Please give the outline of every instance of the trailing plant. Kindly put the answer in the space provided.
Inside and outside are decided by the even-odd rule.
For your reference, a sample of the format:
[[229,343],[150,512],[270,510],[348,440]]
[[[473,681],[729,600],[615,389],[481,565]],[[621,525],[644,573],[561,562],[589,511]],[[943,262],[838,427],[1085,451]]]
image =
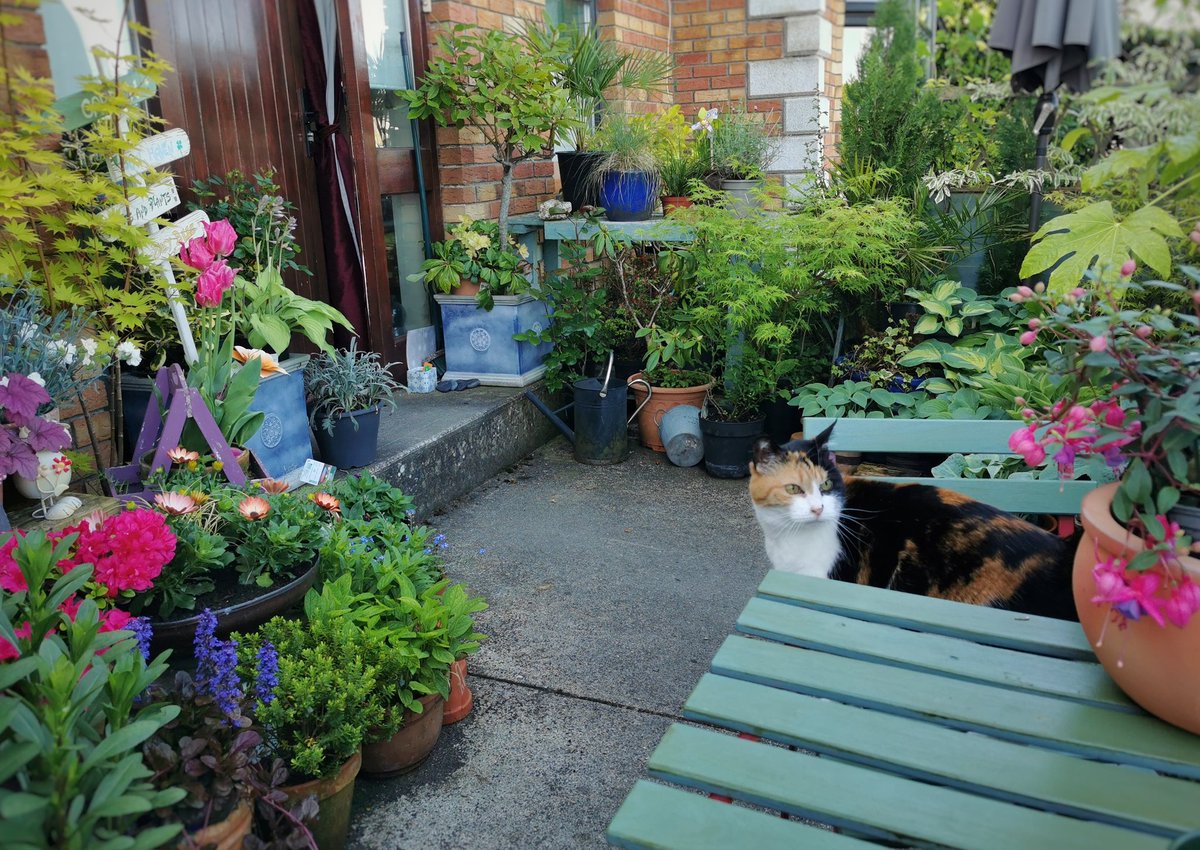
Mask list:
[[569,63],[559,33],[541,43],[499,30],[456,25],[437,34],[435,53],[428,63],[418,89],[399,93],[409,107],[410,116],[417,119],[432,118],[445,126],[470,127],[482,134],[502,172],[498,232],[499,244],[508,245],[508,220],[512,193],[513,169],[523,161],[554,156],[555,139],[584,126],[575,100],[561,82]]
[[278,653],[279,663],[274,699],[268,704],[259,698],[253,710],[270,748],[284,759],[299,781],[333,775],[358,749],[371,725],[381,716],[379,669],[368,661],[372,650],[358,636],[324,621],[308,623],[275,617],[250,634],[233,634],[237,649],[239,675],[250,676],[257,665],[258,654],[268,641]]
[[75,541],[74,534],[53,540],[41,532],[10,536],[6,548],[16,565],[23,589],[0,596],[0,645],[5,663],[0,665],[0,762],[6,781],[0,785],[0,811],[4,812],[5,842],[11,846],[151,850],[173,840],[180,826],[164,825],[133,832],[136,815],[180,802],[186,792],[178,788],[156,788],[138,746],[179,714],[177,705],[143,703],[138,697],[167,669],[165,654],[148,662],[138,636],[120,626],[108,631],[95,601],[74,596],[92,579],[92,566],[84,564],[60,573],[58,562],[68,558]]
[[[384,404],[395,408],[394,394],[397,390],[406,389],[395,381],[390,370],[400,364],[385,363],[377,352],[365,352],[357,350],[356,341],[352,340],[349,348],[340,352],[325,353],[311,359],[305,371],[305,390],[310,402],[310,422],[314,428],[320,427],[332,434],[336,423],[346,415]],[[352,419],[356,432],[358,428],[357,420]]]

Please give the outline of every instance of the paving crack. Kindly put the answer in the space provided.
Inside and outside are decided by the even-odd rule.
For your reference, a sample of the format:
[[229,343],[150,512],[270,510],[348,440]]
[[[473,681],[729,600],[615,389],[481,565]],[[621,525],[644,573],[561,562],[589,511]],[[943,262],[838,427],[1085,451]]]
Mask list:
[[655,716],[671,720],[680,721],[684,719],[678,714],[629,704],[616,701],[578,693],[561,688],[536,684],[472,670],[469,677],[498,682],[554,695],[577,699],[610,707],[634,712],[639,714]]

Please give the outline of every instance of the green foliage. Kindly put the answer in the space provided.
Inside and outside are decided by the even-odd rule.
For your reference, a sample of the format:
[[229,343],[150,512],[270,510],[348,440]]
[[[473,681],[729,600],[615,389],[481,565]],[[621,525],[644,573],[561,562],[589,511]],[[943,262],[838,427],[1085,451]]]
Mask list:
[[461,222],[450,230],[450,238],[432,245],[433,256],[422,263],[420,272],[409,275],[409,280],[416,282],[423,281],[432,288],[445,294],[463,282],[475,282],[481,287],[476,301],[480,308],[491,310],[496,295],[519,294],[529,290],[529,281],[526,276],[529,271],[528,250],[509,235],[506,242],[500,239],[500,228],[496,223],[474,220],[462,215]]
[[[19,658],[0,665],[0,816],[3,820],[6,848],[63,848],[67,850],[151,850],[172,840],[179,832],[178,825],[156,827],[133,834],[136,816],[178,802],[185,793],[180,789],[156,789],[138,747],[180,711],[174,704],[138,705],[137,698],[166,670],[165,654],[147,664],[134,637],[129,631],[99,632],[99,610],[92,599],[82,601],[73,622],[58,607],[92,577],[91,565],[78,566],[49,586],[47,581],[58,561],[67,556],[74,535],[53,545],[42,532],[30,532],[18,544],[12,554],[30,590],[4,595],[0,603],[0,638],[18,650]],[[28,632],[19,637],[14,624],[28,624]]]
[[0,374],[6,375],[15,372],[25,375],[39,374],[51,401],[40,414],[55,406],[68,407],[77,402],[78,395],[94,383],[99,376],[99,364],[89,353],[84,341],[86,337],[86,317],[77,311],[61,310],[51,315],[44,310],[37,294],[31,292],[18,295],[5,303],[0,313]]
[[[310,421],[314,428],[321,427],[331,434],[337,421],[346,414],[385,404],[395,407],[393,396],[396,391],[404,388],[393,379],[390,370],[399,364],[383,362],[378,353],[358,351],[352,338],[349,349],[340,352],[324,353],[311,359],[305,371],[305,388],[310,407]],[[356,432],[358,423],[352,419]]]
[[[1023,460],[1012,455],[988,454],[968,454],[954,453],[931,470],[934,478],[955,479],[965,479],[1062,480],[1056,465],[1052,464],[1045,465],[1035,470],[1028,469]],[[1084,479],[1107,483],[1116,480],[1114,474],[1101,457],[1080,458],[1069,480]]]
[[397,93],[407,103],[413,119],[433,118],[444,126],[470,127],[480,132],[502,168],[502,188],[499,221],[499,244],[507,244],[513,166],[528,160],[553,156],[555,139],[582,126],[577,104],[562,83],[567,64],[561,33],[556,33],[542,45],[505,31],[457,25],[437,34],[435,55],[429,60],[418,89]]
[[894,418],[907,419],[914,418],[917,403],[928,398],[927,394],[920,391],[909,393],[895,393],[874,387],[867,381],[846,381],[832,386],[816,383],[807,385],[799,389],[788,403],[799,408],[804,417],[854,418]]
[[592,139],[592,145],[604,154],[597,166],[597,178],[608,172],[644,172],[655,173],[656,161],[654,150],[656,134],[654,125],[649,121],[623,113],[611,113],[606,115],[605,120]]
[[[132,71],[119,79],[85,78],[82,83],[94,121],[68,137],[63,116],[55,110],[53,84],[48,80],[34,79],[24,68],[0,69],[0,88],[6,89],[4,126],[0,131],[0,298],[22,291],[37,294],[49,314],[74,307],[89,317],[102,356],[124,341],[142,347],[166,318],[166,291],[160,276],[141,272],[137,252],[150,241],[146,229],[128,224],[127,209],[167,175],[156,171],[142,172],[145,183],[112,179],[110,163],[119,175],[136,143],[159,130],[160,123],[141,106],[164,80],[170,66],[152,57],[121,56],[120,65]],[[51,147],[46,140],[65,138],[61,146]],[[111,60],[112,54],[98,48],[94,52]]]
[[343,519],[347,520],[376,518],[388,523],[395,524],[408,522],[413,513],[413,500],[399,488],[365,470],[355,474],[340,476],[327,487],[328,492],[340,500]]
[[[226,441],[232,446],[242,447],[262,426],[265,416],[263,412],[249,410],[257,391],[261,376],[261,361],[255,358],[240,366],[233,358],[235,333],[232,327],[223,336],[217,323],[220,319],[211,308],[198,317],[198,323],[209,325],[202,335],[204,342],[198,346],[198,360],[190,365],[187,371],[187,385],[198,390]],[[193,419],[188,419],[180,444],[194,451],[205,452],[209,450],[208,442]]]
[[[955,86],[975,80],[1006,81],[1011,73],[1011,62],[999,52],[988,48],[987,43],[996,4],[994,0],[937,0],[938,27],[935,37],[935,74]],[[919,54],[923,59],[928,56],[928,44],[923,41],[918,44]]]
[[322,512],[310,499],[288,493],[263,496],[271,507],[266,518],[254,520],[243,517],[232,504],[233,500],[229,495],[220,496],[221,501],[228,500],[231,506],[223,510],[226,520],[223,535],[234,542],[237,555],[235,567],[241,583],[269,587],[301,572],[314,563],[324,543],[327,531]]
[[[213,576],[233,563],[236,554],[230,550],[229,542],[222,534],[208,529],[198,522],[179,521],[170,523],[172,531],[176,536],[175,554],[170,564],[154,582],[153,595],[159,600],[157,614],[163,618],[169,618],[178,610],[191,611],[195,609],[197,596],[213,591],[215,587]],[[138,610],[146,610],[151,600],[143,595],[134,607]]]
[[913,328],[914,333],[924,335],[945,333],[953,337],[961,336],[968,320],[992,315],[996,308],[991,299],[979,298],[975,291],[954,281],[939,281],[930,292],[910,288],[905,293],[920,304],[925,311]]
[[267,742],[298,776],[298,780],[331,776],[358,750],[369,729],[381,714],[379,670],[371,661],[378,649],[367,645],[362,637],[326,621],[303,622],[276,617],[251,634],[233,634],[238,646],[239,672],[245,680],[253,680],[257,653],[264,641],[270,641],[278,651],[279,669],[275,699],[267,705],[258,700],[254,715],[265,731]]
[[914,383],[927,376],[931,370],[928,365],[919,365],[911,370],[905,370],[898,365],[898,361],[910,352],[920,342],[914,337],[912,321],[903,321],[897,324],[890,324],[881,331],[869,334],[847,355],[834,364],[833,376],[838,379],[865,380],[875,387],[886,389],[911,388]]
[[943,107],[934,91],[924,86],[922,67],[917,54],[917,42],[911,6],[906,0],[884,0],[878,7],[872,24],[876,29],[860,62],[857,78],[845,86],[842,108],[841,160],[846,163],[860,162],[894,170],[897,178],[886,188],[892,193],[909,198],[933,164],[946,158],[950,143],[944,124]]
[[335,323],[352,332],[354,328],[342,313],[325,303],[306,298],[290,290],[284,283],[278,268],[269,267],[259,272],[253,280],[238,278],[235,284],[239,289],[240,300],[237,309],[249,326],[246,331],[251,347],[266,349],[278,355],[289,346],[293,332],[301,333],[324,353],[331,354],[334,350],[328,339]]
[[734,180],[760,180],[779,149],[779,135],[778,122],[770,114],[747,110],[746,103],[734,107],[715,121],[710,137],[712,165],[714,171],[722,178]]
[[914,367],[927,364],[940,366],[945,378],[928,380],[924,386],[931,392],[949,391],[963,386],[974,387],[978,378],[1006,379],[1027,370],[1023,361],[1034,353],[1033,349],[1021,345],[1015,337],[1001,332],[979,332],[963,337],[952,344],[937,340],[926,340],[900,359],[899,366]]

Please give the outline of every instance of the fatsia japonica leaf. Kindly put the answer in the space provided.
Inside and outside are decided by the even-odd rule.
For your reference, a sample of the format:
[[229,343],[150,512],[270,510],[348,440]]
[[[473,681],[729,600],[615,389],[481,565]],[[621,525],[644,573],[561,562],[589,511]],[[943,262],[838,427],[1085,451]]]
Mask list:
[[1020,275],[1027,278],[1036,275],[1062,261],[1051,274],[1048,283],[1050,291],[1063,293],[1079,285],[1088,269],[1119,266],[1132,256],[1164,277],[1170,275],[1171,263],[1167,237],[1182,237],[1182,231],[1175,219],[1162,209],[1152,205],[1145,206],[1121,220],[1108,201],[1091,204],[1076,212],[1056,218],[1042,227],[1034,237],[1034,243],[1021,266]]

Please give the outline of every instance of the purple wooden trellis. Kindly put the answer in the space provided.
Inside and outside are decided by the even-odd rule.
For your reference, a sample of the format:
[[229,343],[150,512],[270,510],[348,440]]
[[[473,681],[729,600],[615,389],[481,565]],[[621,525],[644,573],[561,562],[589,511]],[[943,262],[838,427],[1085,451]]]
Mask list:
[[[245,483],[246,476],[198,390],[188,386],[180,364],[173,364],[159,369],[154,382],[155,396],[148,405],[134,450],[132,463],[107,469],[106,474],[112,484],[124,488],[120,494],[123,498],[146,498],[148,490],[140,475],[140,459],[156,445],[149,469],[169,471],[172,464],[168,451],[178,445],[188,418],[194,420],[211,451],[211,455],[223,463],[222,472],[231,484],[239,486]],[[161,399],[166,411],[165,420],[156,399]]]

